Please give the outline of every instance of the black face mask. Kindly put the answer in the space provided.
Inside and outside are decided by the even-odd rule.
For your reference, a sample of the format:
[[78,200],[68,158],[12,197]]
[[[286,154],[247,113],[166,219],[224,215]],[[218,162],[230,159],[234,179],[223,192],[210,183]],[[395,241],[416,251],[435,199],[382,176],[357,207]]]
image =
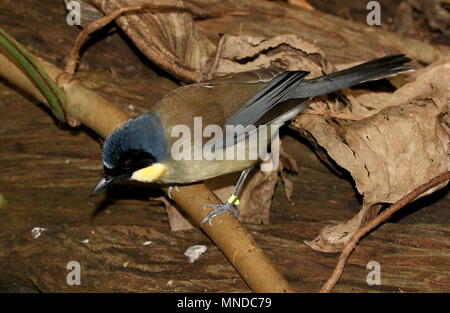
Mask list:
[[138,170],[149,166],[155,163],[155,158],[149,153],[145,151],[141,150],[131,150],[121,154],[118,165],[111,169],[111,168],[104,167],[103,172],[103,177],[97,184],[92,191],[91,196],[95,196],[102,191],[109,185],[114,181],[120,179],[126,179],[130,178],[133,173]]

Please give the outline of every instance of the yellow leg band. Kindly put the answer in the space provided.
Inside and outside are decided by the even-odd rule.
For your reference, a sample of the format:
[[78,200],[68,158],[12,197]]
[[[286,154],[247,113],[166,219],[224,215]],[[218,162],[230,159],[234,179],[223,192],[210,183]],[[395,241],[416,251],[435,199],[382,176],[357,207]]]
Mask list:
[[239,205],[239,200],[237,196],[233,194],[227,199],[227,202],[233,205]]

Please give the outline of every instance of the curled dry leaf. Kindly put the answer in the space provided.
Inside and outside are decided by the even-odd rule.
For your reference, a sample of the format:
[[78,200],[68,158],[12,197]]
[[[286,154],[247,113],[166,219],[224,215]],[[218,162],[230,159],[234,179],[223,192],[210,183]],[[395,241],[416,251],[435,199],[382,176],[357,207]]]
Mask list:
[[375,217],[382,205],[363,205],[360,210],[359,213],[349,220],[344,222],[339,222],[333,221],[322,229],[317,237],[313,240],[304,240],[305,244],[318,251],[327,252],[331,253],[340,251],[350,239],[357,230],[369,220]]
[[[188,12],[163,12],[159,13],[153,12],[136,12],[127,14],[118,18],[116,22],[119,26],[127,35],[147,58],[165,70],[184,81],[197,81],[200,77],[198,73],[199,69],[203,68],[216,47],[206,38],[198,33],[194,23],[193,18]],[[129,6],[146,5],[160,5],[184,7],[183,1],[179,0],[91,0],[90,2],[98,9],[105,14],[109,14],[116,9]]]
[[[307,138],[326,150],[329,156],[340,166],[350,172],[355,182],[356,188],[363,197],[363,205],[359,214],[350,221],[324,228],[316,239],[306,243],[318,250],[328,252],[340,251],[356,230],[376,213],[381,203],[393,203],[413,189],[449,169],[449,146],[450,138],[446,124],[448,120],[450,100],[449,86],[441,81],[450,81],[450,62],[425,69],[416,80],[398,89],[384,105],[384,109],[360,121],[351,121],[324,119],[317,115],[300,115],[292,123]],[[413,99],[419,95],[430,95],[429,99]],[[442,185],[430,190],[427,194],[443,187]],[[383,107],[376,104],[372,107]]]
[[206,74],[206,78],[211,78],[215,75],[223,75],[225,74],[275,66],[288,70],[303,70],[312,72],[308,77],[314,77],[331,72],[335,69],[326,60],[324,53],[315,45],[304,40],[298,36],[293,34],[282,35],[271,38],[246,36],[236,36],[226,34],[221,39],[218,46],[216,56],[209,70]]

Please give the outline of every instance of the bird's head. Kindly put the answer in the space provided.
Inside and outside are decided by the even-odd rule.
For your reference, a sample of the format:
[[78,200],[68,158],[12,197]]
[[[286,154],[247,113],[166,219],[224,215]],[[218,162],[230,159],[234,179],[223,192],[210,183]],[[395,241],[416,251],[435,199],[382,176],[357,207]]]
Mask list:
[[147,113],[136,118],[128,121],[112,132],[104,142],[102,159],[103,163],[103,176],[92,191],[91,196],[95,196],[106,188],[110,184],[114,181],[120,179],[131,179],[143,182],[151,182],[158,181],[167,171],[164,161],[167,157],[167,145],[164,133],[158,118],[151,113]]

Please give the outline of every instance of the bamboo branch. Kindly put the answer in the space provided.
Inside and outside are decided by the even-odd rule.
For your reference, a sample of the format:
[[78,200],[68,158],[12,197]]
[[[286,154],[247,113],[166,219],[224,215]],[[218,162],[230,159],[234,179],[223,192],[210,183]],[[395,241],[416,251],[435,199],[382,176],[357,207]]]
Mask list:
[[377,216],[364,226],[357,231],[346,245],[340,256],[337,264],[331,276],[319,291],[326,294],[332,290],[341,276],[345,267],[347,261],[350,255],[356,247],[357,244],[361,238],[385,221],[389,219],[393,214],[411,202],[417,199],[421,195],[432,188],[445,182],[450,180],[450,171],[448,171],[439,175],[422,185],[414,189]]
[[[249,286],[255,292],[293,292],[293,290],[285,279],[274,267],[239,221],[227,213],[216,217],[211,224],[206,223],[201,227],[225,255]],[[101,136],[105,137],[114,129],[130,118],[127,114],[114,105],[108,102],[101,96],[71,76],[62,72],[59,68],[40,60],[41,63],[51,78],[58,82],[59,87],[65,92],[67,99],[64,108],[66,115],[92,129]],[[214,194],[203,184],[196,184],[180,187],[172,193],[172,197],[191,218],[198,223],[209,213],[210,209],[204,208],[205,204],[221,203]],[[39,90],[17,66],[4,55],[0,53],[0,75],[24,90],[45,104],[49,105]]]
[[62,107],[65,101],[65,95],[56,85],[54,81],[49,78],[45,70],[37,59],[33,56],[21,45],[2,29],[0,27],[0,49],[4,49],[16,62],[22,69],[32,80],[39,89],[48,102],[55,117],[62,122],[66,121]]

